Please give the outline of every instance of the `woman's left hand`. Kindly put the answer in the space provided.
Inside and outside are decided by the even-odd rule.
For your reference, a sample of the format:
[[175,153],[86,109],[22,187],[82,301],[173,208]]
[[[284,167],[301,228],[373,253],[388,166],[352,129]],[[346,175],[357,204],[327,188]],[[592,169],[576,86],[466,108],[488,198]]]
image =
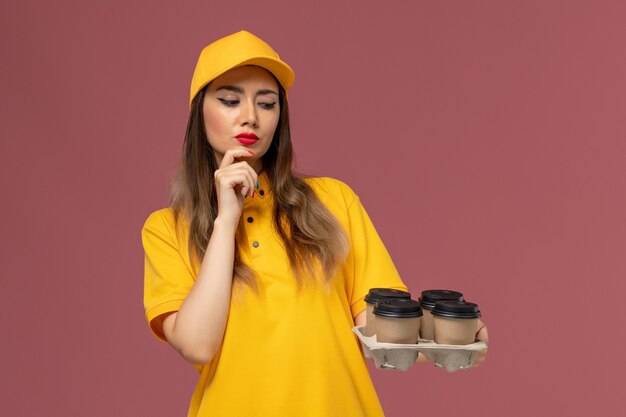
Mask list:
[[[488,346],[488,331],[486,325],[479,318],[477,325],[476,337],[474,338],[478,341],[484,341]],[[478,367],[484,362],[486,358],[487,350],[477,352],[472,362],[472,367]]]

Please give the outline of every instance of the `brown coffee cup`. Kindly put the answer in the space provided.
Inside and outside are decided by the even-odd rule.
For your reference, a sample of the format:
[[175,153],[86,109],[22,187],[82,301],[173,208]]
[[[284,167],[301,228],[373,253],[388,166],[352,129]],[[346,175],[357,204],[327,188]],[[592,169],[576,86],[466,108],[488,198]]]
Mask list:
[[476,304],[462,301],[438,301],[432,311],[434,332],[434,340],[437,344],[464,345],[474,343],[477,329],[477,323],[480,316],[480,312]]
[[434,308],[437,301],[451,300],[462,301],[463,299],[463,294],[457,291],[436,289],[434,290],[426,290],[422,291],[419,300],[423,313],[420,329],[420,337],[423,339],[434,340],[433,322],[432,309]]
[[367,336],[373,336],[376,332],[376,324],[377,318],[374,316],[373,311],[375,306],[379,301],[387,299],[410,299],[411,295],[410,293],[401,290],[385,288],[371,288],[363,300],[366,302],[366,326],[364,334]]
[[378,302],[374,308],[373,313],[376,318],[376,341],[382,343],[412,344],[416,344],[418,340],[419,331],[422,312],[418,302],[410,299],[386,299]]

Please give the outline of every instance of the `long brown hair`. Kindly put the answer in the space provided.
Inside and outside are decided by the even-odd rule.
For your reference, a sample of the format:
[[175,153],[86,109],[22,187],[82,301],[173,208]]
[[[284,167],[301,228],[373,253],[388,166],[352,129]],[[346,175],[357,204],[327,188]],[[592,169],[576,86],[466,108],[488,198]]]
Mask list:
[[[338,221],[321,202],[308,184],[292,172],[293,150],[290,131],[288,105],[285,91],[277,80],[279,91],[280,117],[270,148],[263,157],[263,168],[267,174],[274,197],[273,216],[273,225],[285,248],[289,263],[299,287],[307,281],[314,281],[316,264],[324,272],[324,279],[328,282],[349,251],[347,238]],[[183,216],[189,223],[189,254],[197,261],[203,259],[217,215],[217,198],[213,174],[218,168],[214,152],[207,139],[202,110],[206,87],[197,94],[192,103],[180,162],[172,183],[170,201],[178,227]],[[238,236],[245,232],[240,221],[236,237],[236,246],[233,279],[256,288],[255,272],[241,260]]]

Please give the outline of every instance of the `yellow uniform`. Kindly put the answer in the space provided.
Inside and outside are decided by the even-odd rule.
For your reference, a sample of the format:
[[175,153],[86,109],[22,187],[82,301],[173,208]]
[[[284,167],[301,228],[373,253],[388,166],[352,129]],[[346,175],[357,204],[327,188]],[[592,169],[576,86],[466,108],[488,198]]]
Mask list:
[[[382,410],[355,335],[351,332],[355,317],[365,309],[364,297],[372,287],[386,287],[406,290],[389,255],[358,198],[346,184],[330,178],[309,178],[305,179],[346,231],[350,244],[350,253],[331,281],[330,285],[306,285],[299,293],[280,240],[273,228],[271,219],[272,195],[266,173],[261,173],[255,197],[244,199],[243,218],[247,241],[243,242],[242,260],[257,272],[258,292],[234,288],[227,325],[221,349],[211,363],[199,368],[200,377],[191,401],[188,416],[264,417],[295,416],[383,416]],[[142,231],[145,254],[145,288],[144,301],[147,319],[154,334],[163,341],[163,332],[155,318],[164,313],[177,311],[194,282],[194,268],[189,260],[186,228],[176,236],[171,208],[151,213]]]

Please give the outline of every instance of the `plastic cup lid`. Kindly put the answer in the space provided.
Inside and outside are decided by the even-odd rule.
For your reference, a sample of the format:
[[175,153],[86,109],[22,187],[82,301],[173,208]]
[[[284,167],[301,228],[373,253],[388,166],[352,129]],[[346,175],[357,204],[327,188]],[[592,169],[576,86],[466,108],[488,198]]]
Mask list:
[[419,302],[415,301],[416,300],[401,298],[403,299],[388,299],[379,301],[374,308],[373,312],[375,315],[394,318],[406,318],[422,316],[422,311]]
[[433,316],[438,316],[452,318],[477,318],[481,317],[477,304],[463,301],[451,301],[438,301],[432,311]]
[[369,304],[375,304],[379,301],[385,299],[410,299],[412,295],[408,292],[395,289],[383,288],[372,288],[366,296],[365,295],[364,301]]
[[436,290],[428,290],[422,291],[419,300],[421,305],[426,308],[431,309],[435,307],[435,303],[438,301],[448,300],[463,301],[463,295],[461,292],[450,290],[434,289]]

